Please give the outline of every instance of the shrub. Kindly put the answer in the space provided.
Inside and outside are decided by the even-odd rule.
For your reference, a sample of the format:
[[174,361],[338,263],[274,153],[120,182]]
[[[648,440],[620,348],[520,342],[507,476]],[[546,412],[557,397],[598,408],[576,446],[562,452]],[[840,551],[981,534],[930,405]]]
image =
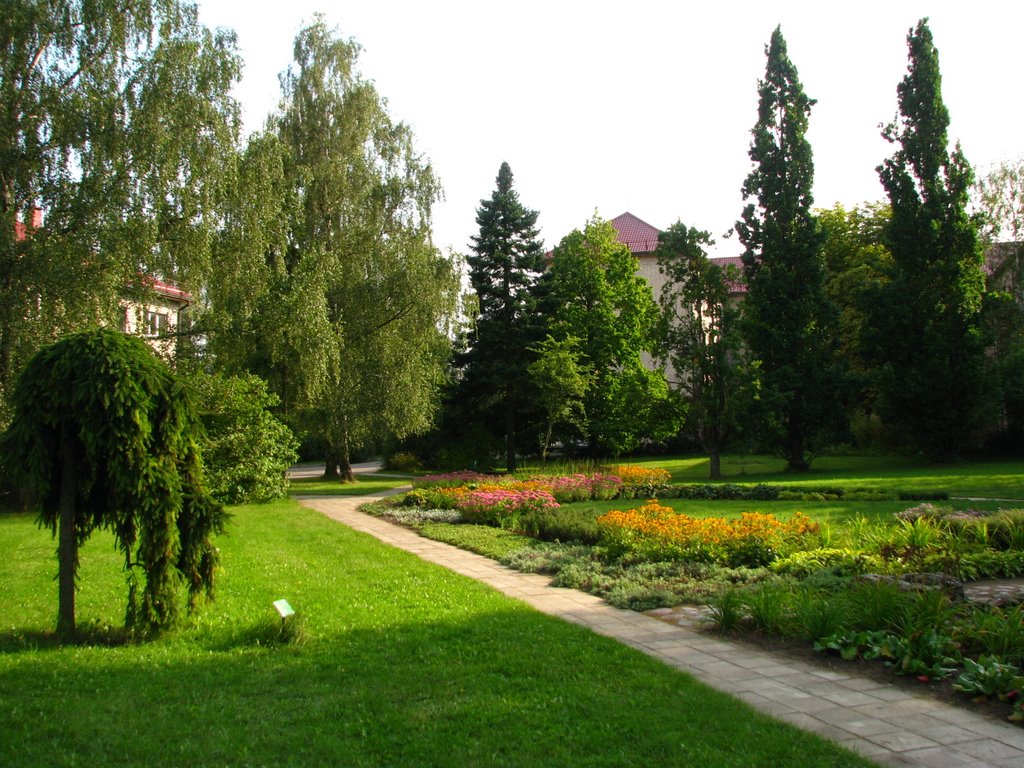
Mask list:
[[958,626],[958,637],[963,643],[966,649],[973,653],[990,655],[1008,663],[1024,666],[1024,605],[1018,605],[1012,608],[988,607],[974,609]]
[[594,510],[568,507],[562,507],[555,509],[526,513],[520,518],[523,531],[543,541],[577,542],[591,545],[599,543],[601,533],[596,521],[597,516]]
[[831,570],[838,575],[855,575],[872,572],[878,572],[884,570],[884,563],[879,556],[851,549],[833,548],[821,548],[808,550],[797,551],[772,563],[769,567],[772,572],[782,575],[788,575],[796,577],[805,577],[816,571]]
[[297,441],[289,428],[273,415],[272,410],[279,402],[277,396],[269,392],[263,379],[250,375],[231,377],[194,371],[186,379],[205,430],[200,445],[210,494],[223,503],[236,504],[265,501],[285,496],[288,486],[286,471],[297,459]]
[[407,452],[399,452],[390,455],[385,463],[385,468],[391,470],[404,473],[410,473],[418,471],[421,467],[420,461],[414,454]]

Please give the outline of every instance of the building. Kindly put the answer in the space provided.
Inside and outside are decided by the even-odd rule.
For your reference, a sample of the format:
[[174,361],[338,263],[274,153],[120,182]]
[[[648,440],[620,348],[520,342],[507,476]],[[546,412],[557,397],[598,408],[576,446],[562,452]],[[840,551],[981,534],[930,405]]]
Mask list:
[[[182,320],[182,312],[191,304],[192,296],[172,281],[156,277],[142,276],[142,282],[147,291],[145,303],[127,299],[121,302],[122,316],[121,331],[142,336],[161,357],[168,360],[173,359],[176,349],[173,333]],[[20,242],[28,239],[43,226],[43,211],[34,206],[29,209],[27,222],[15,221],[15,239]]]

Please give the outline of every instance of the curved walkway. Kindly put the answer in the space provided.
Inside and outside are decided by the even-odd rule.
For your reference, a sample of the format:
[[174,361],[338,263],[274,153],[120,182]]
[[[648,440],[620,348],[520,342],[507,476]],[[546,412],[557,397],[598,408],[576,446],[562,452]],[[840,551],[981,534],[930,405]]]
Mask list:
[[760,711],[837,742],[884,765],[945,767],[966,766],[1013,768],[1024,766],[1024,730],[877,681],[818,668],[633,612],[612,607],[597,597],[575,590],[549,586],[550,577],[514,571],[485,557],[419,536],[409,529],[356,511],[368,497],[299,497],[302,504],[352,528],[463,575],[474,578],[545,613],[588,628],[630,646],[717,689],[736,696]]

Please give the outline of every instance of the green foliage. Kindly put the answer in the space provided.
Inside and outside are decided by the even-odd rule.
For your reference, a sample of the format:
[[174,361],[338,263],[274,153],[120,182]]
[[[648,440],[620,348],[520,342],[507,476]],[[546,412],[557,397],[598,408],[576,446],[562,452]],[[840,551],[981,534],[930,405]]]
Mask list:
[[983,655],[987,654],[1010,664],[1024,666],[1024,604],[1011,607],[978,607],[967,615],[966,619],[957,626],[957,637],[971,652]]
[[749,154],[755,166],[743,184],[742,195],[749,200],[735,229],[745,249],[742,256],[748,293],[743,303],[743,331],[756,379],[754,404],[767,444],[786,458],[790,470],[808,470],[811,455],[832,442],[842,425],[844,380],[835,358],[835,340],[831,331],[836,312],[826,296],[821,227],[812,212],[813,161],[811,148],[805,137],[813,100],[806,97],[781,32],[777,27],[766,50],[767,60],[765,76],[759,83],[759,110]]
[[[178,614],[178,587],[187,585],[191,609],[203,592],[212,597],[217,552],[210,537],[224,528],[225,512],[206,492],[197,440],[201,426],[186,391],[143,341],[106,329],[77,333],[40,350],[29,362],[19,380],[13,397],[14,417],[0,444],[0,455],[8,471],[42,503],[39,522],[60,537],[60,606],[58,632],[74,634],[74,582],[78,564],[78,549],[97,528],[112,529],[128,574],[129,592],[125,624],[132,630],[154,631],[172,626]],[[144,583],[140,591],[137,571],[141,569]]]
[[297,459],[297,443],[290,429],[274,416],[271,410],[278,405],[278,397],[267,390],[266,383],[251,374],[234,377],[196,372],[186,378],[204,427],[204,434],[200,442],[210,494],[221,503],[234,504],[266,501],[284,496],[288,490],[287,470]]
[[733,267],[723,269],[709,260],[704,247],[714,244],[709,235],[678,222],[659,234],[659,242],[655,252],[659,269],[666,279],[660,298],[661,311],[660,338],[661,355],[671,364],[673,386],[688,406],[688,423],[711,458],[710,473],[712,479],[720,478],[720,452],[727,438],[736,425],[736,406],[734,399],[740,386],[738,311],[729,301],[730,284],[739,280]]
[[[152,294],[151,275],[175,279],[195,293],[211,270],[211,241],[221,221],[219,203],[229,180],[238,130],[238,109],[229,92],[240,75],[241,64],[231,31],[210,32],[199,24],[196,5],[182,0],[49,0],[45,2],[5,1],[0,28],[0,102],[6,106],[0,125],[0,333],[0,429],[9,419],[12,386],[27,360],[40,347],[66,334],[104,323],[118,328],[124,317],[123,299],[143,300]],[[43,225],[17,239],[16,222],[31,224],[32,209],[45,211]]]
[[877,169],[893,210],[884,238],[893,258],[885,281],[869,294],[871,313],[865,336],[865,355],[878,370],[879,409],[886,422],[897,429],[932,461],[948,461],[959,456],[981,415],[984,353],[980,325],[984,279],[976,222],[966,212],[973,173],[958,146],[949,154],[947,132],[950,117],[942,99],[938,55],[925,19],[908,33],[909,71],[897,88],[900,118],[886,127],[883,136],[900,147]]
[[819,548],[795,552],[770,564],[769,568],[773,573],[798,577],[806,577],[818,571],[828,570],[839,575],[855,575],[872,572],[877,573],[885,570],[884,562],[880,557],[859,550],[838,548]]
[[409,452],[397,452],[390,455],[385,462],[385,469],[405,473],[411,473],[419,471],[422,467],[420,462],[417,456]]
[[952,685],[954,689],[967,695],[985,698],[994,697],[1004,698],[1014,692],[1019,696],[1024,689],[1024,677],[1019,666],[1000,662],[998,657],[982,655],[977,661],[967,658],[963,660],[963,670]]
[[221,278],[230,282],[243,273],[246,291],[220,286],[210,296],[224,303],[210,309],[236,335],[222,338],[218,350],[232,344],[229,370],[246,370],[260,375],[280,397],[289,423],[301,421],[326,444],[328,475],[351,481],[351,453],[378,440],[400,439],[431,427],[451,345],[445,332],[456,310],[459,286],[456,266],[436,249],[430,239],[430,211],[441,191],[433,170],[415,149],[410,127],[392,120],[383,97],[357,72],[358,44],[335,36],[320,17],[299,32],[294,45],[295,62],[282,77],[282,106],[268,123],[266,133],[253,136],[241,165],[254,187],[232,200],[224,235],[226,244],[243,243],[242,249],[223,248]]
[[580,354],[594,377],[583,401],[585,428],[577,431],[587,441],[591,456],[617,456],[635,449],[644,440],[665,440],[676,432],[678,416],[670,398],[663,373],[646,368],[641,353],[652,351],[658,311],[649,285],[637,272],[637,262],[627,247],[618,241],[612,224],[595,217],[582,229],[565,236],[554,250],[547,288],[549,331],[555,340],[580,339]]
[[538,356],[528,367],[529,376],[537,391],[546,416],[547,426],[542,448],[542,458],[546,462],[550,449],[555,427],[561,424],[571,425],[586,435],[584,399],[592,383],[592,376],[585,360],[579,352],[580,340],[570,336],[558,342],[549,335],[532,351]]
[[585,544],[598,544],[601,534],[596,522],[598,514],[594,510],[572,506],[563,506],[558,508],[525,515],[520,519],[523,530],[527,531],[533,536],[543,541],[578,542]]
[[464,374],[454,396],[458,399],[459,410],[492,424],[497,436],[504,436],[506,467],[511,473],[516,470],[517,436],[522,414],[532,409],[533,397],[529,368],[535,357],[531,347],[543,334],[539,308],[540,277],[544,270],[544,253],[536,224],[539,212],[525,208],[513,187],[513,175],[508,163],[502,163],[496,181],[496,188],[489,199],[481,200],[476,219],[480,232],[471,238],[473,252],[467,259],[470,281],[476,294],[478,314],[468,342],[469,347],[459,361]]

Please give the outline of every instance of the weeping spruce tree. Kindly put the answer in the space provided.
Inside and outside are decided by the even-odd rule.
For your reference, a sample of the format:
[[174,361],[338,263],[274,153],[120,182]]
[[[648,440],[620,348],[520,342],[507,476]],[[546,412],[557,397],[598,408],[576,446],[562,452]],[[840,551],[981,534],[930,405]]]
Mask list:
[[925,19],[908,33],[909,70],[897,88],[900,118],[885,128],[883,136],[900,148],[877,169],[893,210],[884,235],[892,256],[889,278],[871,298],[872,311],[865,337],[865,354],[878,368],[879,409],[887,423],[901,430],[905,438],[933,461],[955,460],[981,413],[984,352],[980,332],[980,314],[984,289],[983,254],[978,241],[977,226],[966,211],[973,174],[958,145],[950,155],[948,148],[949,113],[942,100],[938,54]]
[[147,633],[171,626],[179,611],[179,587],[187,584],[190,610],[203,592],[212,596],[216,551],[209,538],[222,529],[226,513],[205,492],[196,440],[199,422],[181,384],[143,341],[105,328],[77,333],[38,351],[20,375],[13,394],[13,420],[0,440],[0,458],[11,475],[41,503],[40,524],[50,529],[58,539],[58,635],[69,638],[75,634],[75,595],[79,548],[97,528],[111,529],[124,558],[129,587],[126,628]]
[[826,296],[822,230],[812,211],[813,160],[811,148],[805,137],[812,100],[805,95],[780,29],[776,27],[767,50],[766,74],[759,86],[759,114],[749,155],[755,164],[741,191],[748,202],[735,228],[745,248],[742,258],[748,294],[743,306],[742,331],[759,381],[758,413],[765,441],[785,457],[791,470],[808,470],[812,453],[827,444],[841,423],[841,377],[835,361],[834,342],[830,332],[835,312]]

